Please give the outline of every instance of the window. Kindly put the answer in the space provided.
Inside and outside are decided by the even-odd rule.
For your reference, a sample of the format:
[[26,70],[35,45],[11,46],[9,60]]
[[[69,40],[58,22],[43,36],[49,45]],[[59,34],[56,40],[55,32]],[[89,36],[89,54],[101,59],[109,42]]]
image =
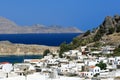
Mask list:
[[99,68],[98,71],[99,73]]
[[96,70],[95,71],[96,73]]

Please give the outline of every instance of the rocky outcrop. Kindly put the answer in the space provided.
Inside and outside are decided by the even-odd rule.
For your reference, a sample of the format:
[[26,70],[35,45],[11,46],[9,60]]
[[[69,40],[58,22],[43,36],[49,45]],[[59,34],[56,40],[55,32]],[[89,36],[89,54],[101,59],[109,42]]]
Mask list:
[[18,44],[14,44],[8,41],[1,41],[0,44],[0,55],[32,55],[41,54],[42,55],[45,50],[48,49],[52,52],[56,52],[58,49],[59,51],[59,47],[50,46],[38,45],[32,45]]
[[[101,42],[105,43],[106,44],[110,44],[116,46],[120,45],[120,16],[118,15],[116,15],[112,17],[110,16],[105,17],[104,21],[96,28],[91,31],[91,33],[89,30],[84,34],[81,35],[77,37],[78,41],[78,44],[83,45],[87,45],[92,44],[98,41]],[[87,36],[84,35],[89,31],[90,32]]]
[[120,16],[118,15],[113,16],[115,17],[107,16],[101,25],[105,28],[103,29],[106,29],[106,33],[108,29],[112,27],[115,28],[115,31],[117,27],[120,26]]
[[81,31],[75,27],[63,27],[55,25],[49,26],[42,25],[38,24],[31,26],[26,26],[22,27],[24,26],[21,27],[14,23],[14,22],[2,17],[0,17],[0,34],[16,34],[31,33],[79,33],[83,32]]

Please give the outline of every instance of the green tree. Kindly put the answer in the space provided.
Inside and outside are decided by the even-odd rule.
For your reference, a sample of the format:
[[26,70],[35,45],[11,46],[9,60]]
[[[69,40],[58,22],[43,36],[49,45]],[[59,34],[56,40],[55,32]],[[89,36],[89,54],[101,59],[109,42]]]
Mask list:
[[72,44],[68,44],[65,42],[63,42],[60,46],[60,48],[59,57],[63,57],[63,53],[72,49],[74,49],[74,48]]
[[66,42],[63,42],[60,46],[59,58],[60,56],[62,59],[63,55],[63,52],[66,51],[67,51],[67,46]]
[[98,41],[99,42],[95,42],[93,46],[96,47],[100,47],[102,44]]
[[105,70],[107,66],[105,63],[104,64],[102,60],[101,62],[98,62],[100,63],[95,65],[99,67],[100,67],[101,70]]
[[49,53],[51,53],[49,49],[46,49],[43,53],[43,57],[47,55]]
[[95,35],[93,40],[95,41],[95,42],[100,40],[102,36],[98,31],[96,34],[97,35]]
[[73,45],[70,46],[74,46],[72,47],[76,48],[80,46],[80,42],[79,38],[74,38],[72,42]]

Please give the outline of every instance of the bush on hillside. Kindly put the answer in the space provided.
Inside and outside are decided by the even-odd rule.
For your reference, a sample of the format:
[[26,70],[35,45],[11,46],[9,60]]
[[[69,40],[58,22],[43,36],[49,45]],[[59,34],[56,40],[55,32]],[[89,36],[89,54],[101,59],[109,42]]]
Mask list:
[[63,42],[60,46],[59,58],[60,56],[62,58],[63,57],[63,53],[72,49],[74,49],[74,46],[72,44],[68,44],[65,42]]
[[91,33],[89,29],[88,31],[85,32],[83,36],[84,36],[84,37],[89,35]]
[[49,55],[47,54],[51,53],[49,49],[46,49],[43,53],[43,57]]

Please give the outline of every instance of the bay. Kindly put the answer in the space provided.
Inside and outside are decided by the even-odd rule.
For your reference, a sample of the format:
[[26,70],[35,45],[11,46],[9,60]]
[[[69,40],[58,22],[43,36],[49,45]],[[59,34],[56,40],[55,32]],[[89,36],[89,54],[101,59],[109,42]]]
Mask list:
[[63,42],[70,43],[74,37],[78,36],[79,35],[81,34],[79,33],[63,33],[61,34],[0,34],[0,41],[6,41],[6,40],[11,42],[14,43],[29,44],[36,44],[41,45],[54,46],[58,46]]
[[[0,34],[0,41],[6,41],[6,40],[11,42],[13,43],[28,44],[34,44],[41,45],[54,46],[58,46],[63,42],[70,43],[73,39],[75,37],[81,34],[79,33],[63,33],[61,34]],[[39,59],[43,57],[40,55],[23,55],[19,56],[11,55],[9,56],[0,56],[0,62],[6,62],[15,63],[19,63],[23,62],[24,59]]]

